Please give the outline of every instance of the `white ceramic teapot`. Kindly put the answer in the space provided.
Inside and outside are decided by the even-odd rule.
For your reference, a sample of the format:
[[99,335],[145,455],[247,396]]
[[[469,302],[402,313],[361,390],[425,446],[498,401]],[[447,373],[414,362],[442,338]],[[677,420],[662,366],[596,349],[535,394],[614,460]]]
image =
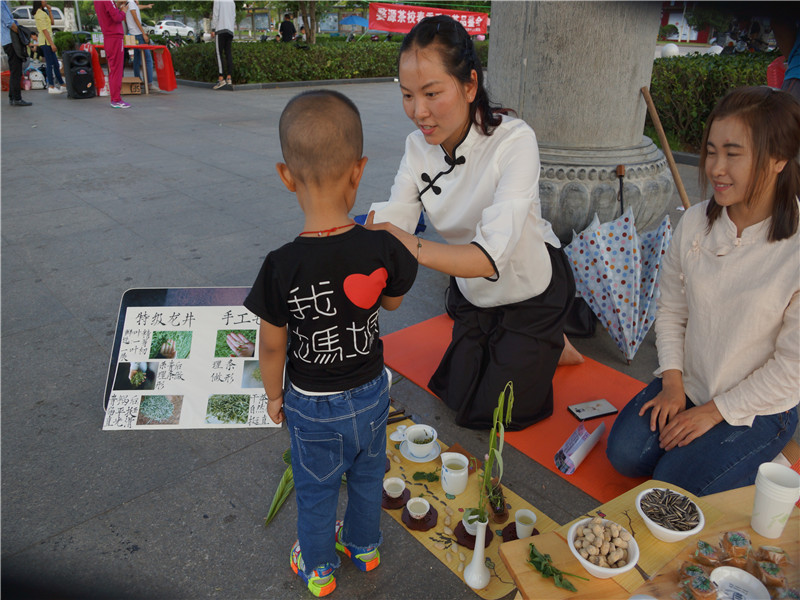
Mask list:
[[441,484],[445,493],[455,496],[465,491],[467,485],[469,473],[468,469],[469,461],[467,457],[462,454],[453,452],[444,452],[441,454],[442,466]]

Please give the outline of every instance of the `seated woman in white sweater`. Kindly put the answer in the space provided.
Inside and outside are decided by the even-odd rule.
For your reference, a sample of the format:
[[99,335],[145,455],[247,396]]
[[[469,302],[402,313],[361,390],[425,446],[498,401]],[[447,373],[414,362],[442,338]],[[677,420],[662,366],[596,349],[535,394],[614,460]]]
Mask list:
[[689,208],[679,223],[662,265],[656,327],[659,362],[658,377],[622,410],[609,435],[607,455],[618,472],[631,477],[645,476],[672,483],[700,496],[753,484],[759,464],[773,460],[792,436],[798,423],[797,406],[800,399],[800,235],[798,231],[800,183],[800,104],[787,93],[760,87],[736,89],[723,98],[709,116],[700,155],[701,185],[712,184],[712,199]]

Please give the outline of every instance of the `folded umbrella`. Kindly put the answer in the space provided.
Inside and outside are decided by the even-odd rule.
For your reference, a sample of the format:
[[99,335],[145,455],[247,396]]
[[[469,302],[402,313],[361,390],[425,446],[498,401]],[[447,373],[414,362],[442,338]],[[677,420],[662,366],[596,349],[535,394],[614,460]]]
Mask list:
[[591,308],[630,363],[655,318],[659,271],[662,257],[671,239],[672,233],[669,215],[665,216],[658,228],[640,235],[636,231],[632,209],[629,207],[623,215],[611,222],[600,224],[597,214],[588,227],[579,234],[574,234],[573,240],[565,249],[573,271],[578,292]]

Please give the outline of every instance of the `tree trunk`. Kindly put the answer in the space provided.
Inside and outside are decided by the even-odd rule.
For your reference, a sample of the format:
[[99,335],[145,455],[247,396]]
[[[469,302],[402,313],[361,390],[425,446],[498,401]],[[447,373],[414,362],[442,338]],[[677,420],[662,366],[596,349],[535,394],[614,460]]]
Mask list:
[[65,24],[64,22],[65,31],[75,31],[79,29],[79,24],[76,19],[75,1],[66,0],[64,3],[64,7],[63,11]]
[[298,2],[301,14],[303,18],[303,24],[305,28],[307,43],[311,45],[315,44],[316,36],[316,0],[311,0],[307,1],[302,1]]

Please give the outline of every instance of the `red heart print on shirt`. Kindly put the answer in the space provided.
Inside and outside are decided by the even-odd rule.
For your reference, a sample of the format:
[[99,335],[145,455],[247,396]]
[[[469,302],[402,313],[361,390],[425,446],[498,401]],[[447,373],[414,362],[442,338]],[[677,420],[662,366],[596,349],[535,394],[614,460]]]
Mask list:
[[343,288],[346,296],[353,304],[363,309],[368,309],[372,307],[380,297],[385,286],[388,275],[386,268],[380,267],[372,272],[370,275],[357,274],[352,274],[346,277],[343,284]]

